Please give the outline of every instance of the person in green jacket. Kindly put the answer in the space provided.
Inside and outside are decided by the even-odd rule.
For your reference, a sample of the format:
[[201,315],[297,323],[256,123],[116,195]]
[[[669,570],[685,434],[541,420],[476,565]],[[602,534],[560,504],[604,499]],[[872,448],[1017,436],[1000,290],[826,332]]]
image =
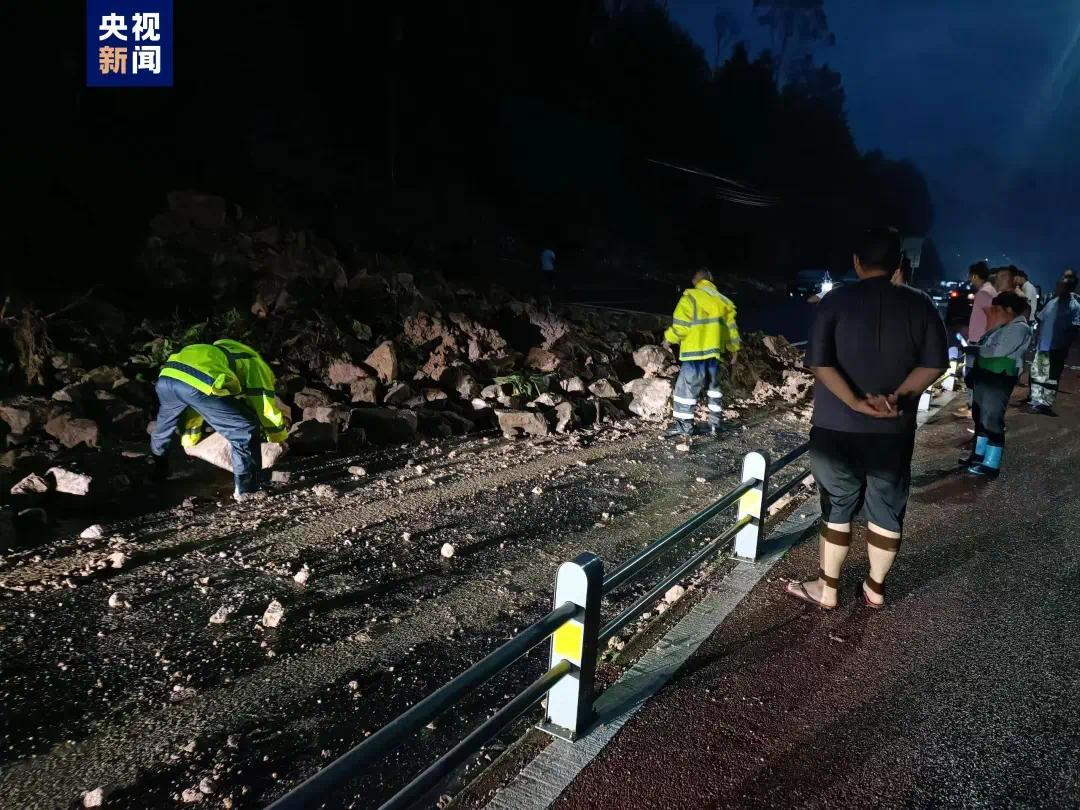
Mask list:
[[155,427],[151,437],[151,451],[155,467],[155,478],[162,479],[168,475],[168,452],[176,433],[180,431],[182,444],[187,448],[202,440],[206,424],[230,442],[235,483],[234,498],[240,502],[260,489],[261,445],[264,436],[270,442],[283,442],[287,434],[284,417],[275,401],[274,373],[254,349],[237,341],[223,339],[210,344],[192,344],[171,355],[161,370],[155,389],[160,403]]

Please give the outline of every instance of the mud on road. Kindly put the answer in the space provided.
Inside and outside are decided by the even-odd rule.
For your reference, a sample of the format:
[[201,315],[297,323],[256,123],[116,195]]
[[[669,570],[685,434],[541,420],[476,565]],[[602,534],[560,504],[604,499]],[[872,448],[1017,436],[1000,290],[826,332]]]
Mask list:
[[[549,610],[554,572],[560,562],[588,549],[612,564],[681,522],[733,485],[744,453],[761,447],[778,456],[803,440],[806,425],[790,412],[762,419],[720,439],[695,439],[690,452],[680,452],[654,428],[633,423],[539,440],[514,441],[492,436],[406,446],[294,468],[292,484],[261,501],[239,505],[204,497],[134,520],[105,525],[101,539],[64,538],[6,554],[0,564],[0,705],[4,720],[0,753],[0,793],[10,807],[66,807],[80,804],[83,792],[105,785],[109,807],[144,808],[196,802],[213,807],[262,807]],[[540,647],[356,782],[339,806],[369,807],[386,798],[504,698],[510,696],[543,670],[546,650]],[[285,609],[278,627],[265,627],[262,614],[274,599]],[[628,588],[606,611],[628,603],[636,594]],[[706,526],[697,543],[724,527]],[[356,463],[367,469],[361,477],[347,472]]]

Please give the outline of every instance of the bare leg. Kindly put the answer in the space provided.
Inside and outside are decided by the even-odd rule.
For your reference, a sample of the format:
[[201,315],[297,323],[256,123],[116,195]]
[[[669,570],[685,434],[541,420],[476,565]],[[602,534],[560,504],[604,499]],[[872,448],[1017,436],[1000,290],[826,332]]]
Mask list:
[[790,593],[797,595],[800,588],[813,600],[826,607],[835,607],[838,602],[839,575],[850,545],[851,535],[851,523],[842,524],[826,523],[819,540],[819,552],[820,566],[819,575],[816,579],[802,583],[792,583],[787,587]]
[[897,555],[901,540],[901,533],[884,529],[872,523],[868,523],[867,545],[870,568],[870,576],[862,585],[867,600],[875,604],[884,604],[885,600],[882,585]]

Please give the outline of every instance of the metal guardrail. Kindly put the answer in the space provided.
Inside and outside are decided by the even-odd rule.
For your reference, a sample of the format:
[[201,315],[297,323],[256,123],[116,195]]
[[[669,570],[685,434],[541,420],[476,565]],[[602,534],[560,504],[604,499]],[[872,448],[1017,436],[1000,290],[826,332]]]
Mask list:
[[[753,561],[764,538],[767,509],[808,477],[810,471],[800,473],[770,494],[769,479],[803,456],[810,447],[807,442],[770,464],[766,453],[752,452],[744,458],[741,483],[680,526],[662,536],[604,576],[602,560],[589,552],[560,565],[556,577],[553,610],[273,803],[268,810],[314,810],[342,791],[359,772],[403,744],[406,739],[538,644],[550,638],[549,669],[382,805],[382,810],[399,810],[416,802],[502,730],[547,695],[545,719],[540,727],[556,736],[573,740],[587,732],[595,720],[593,705],[596,666],[601,646],[679,581],[693,573],[734,542],[734,557]],[[734,523],[697,551],[674,566],[634,602],[601,627],[600,620],[602,598],[637,577],[695,531],[733,507],[738,509]]]

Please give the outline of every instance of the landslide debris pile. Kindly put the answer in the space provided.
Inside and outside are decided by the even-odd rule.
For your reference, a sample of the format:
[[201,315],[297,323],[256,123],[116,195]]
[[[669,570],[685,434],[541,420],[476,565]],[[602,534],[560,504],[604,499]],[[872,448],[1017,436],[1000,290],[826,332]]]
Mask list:
[[[258,219],[216,196],[193,192],[171,192],[167,210],[151,219],[148,242],[139,260],[143,280],[142,301],[170,302],[168,316],[156,317],[115,304],[106,293],[88,293],[48,315],[29,305],[0,312],[8,341],[5,387],[19,391],[0,400],[3,493],[32,498],[52,491],[83,496],[94,488],[120,492],[145,472],[146,434],[156,406],[152,382],[167,356],[185,344],[231,337],[256,347],[276,370],[278,402],[290,423],[288,453],[306,454],[409,441],[418,435],[440,437],[496,428],[508,436],[544,436],[631,418],[660,419],[667,416],[677,364],[661,338],[666,319],[520,301],[496,286],[481,290],[453,284],[434,268],[412,268],[404,258],[352,250],[347,257],[318,235]],[[762,406],[777,398],[798,402],[809,390],[809,378],[800,368],[799,354],[781,338],[744,335],[746,348],[724,386],[727,404]],[[199,456],[220,466],[229,465],[224,443],[211,437],[197,448]]]

